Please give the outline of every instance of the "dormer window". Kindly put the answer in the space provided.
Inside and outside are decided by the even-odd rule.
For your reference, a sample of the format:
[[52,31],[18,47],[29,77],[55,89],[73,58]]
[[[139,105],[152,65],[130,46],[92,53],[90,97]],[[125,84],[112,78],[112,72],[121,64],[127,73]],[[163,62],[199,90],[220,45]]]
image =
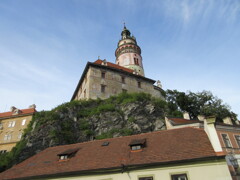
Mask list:
[[68,155],[61,155],[59,158],[59,160],[64,160],[68,159]]
[[80,148],[76,148],[74,149],[69,149],[59,154],[58,153],[59,159],[59,161],[64,161],[69,159],[75,155],[79,149]]
[[142,150],[145,146],[146,148],[146,139],[135,139],[131,141],[129,145],[131,149],[131,151],[137,151]]

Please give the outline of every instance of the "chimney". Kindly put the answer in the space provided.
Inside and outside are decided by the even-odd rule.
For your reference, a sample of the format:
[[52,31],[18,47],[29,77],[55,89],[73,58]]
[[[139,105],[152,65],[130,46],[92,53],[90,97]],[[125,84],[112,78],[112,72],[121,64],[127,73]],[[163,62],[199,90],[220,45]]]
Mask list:
[[215,117],[211,116],[213,117],[208,117],[205,119],[204,120],[204,129],[212,145],[215,152],[221,152],[223,151],[219,140],[217,132],[215,128],[214,124],[216,120],[216,117]]
[[230,117],[227,117],[223,119],[223,122],[226,124],[233,125],[232,121]]
[[105,58],[102,63],[102,65],[103,65],[107,66],[107,62]]
[[35,110],[36,106],[37,105],[33,104],[29,106],[29,110],[30,108],[34,108]]
[[160,80],[158,80],[157,83],[157,87],[162,88],[162,85]]
[[190,117],[188,112],[183,112],[183,118],[189,120],[190,120]]
[[197,116],[199,121],[204,121],[205,117],[204,115],[199,115]]
[[10,109],[11,112],[14,112],[15,109],[17,109],[15,106],[11,106]]
[[22,113],[21,112],[21,110],[16,108],[16,110],[15,108],[12,114],[15,115]]

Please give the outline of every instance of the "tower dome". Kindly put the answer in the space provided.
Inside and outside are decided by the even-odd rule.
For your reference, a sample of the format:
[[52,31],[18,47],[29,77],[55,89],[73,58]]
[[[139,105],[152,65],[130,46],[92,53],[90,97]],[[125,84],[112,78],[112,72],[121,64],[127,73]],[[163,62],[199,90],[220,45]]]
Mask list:
[[137,44],[136,38],[133,36],[131,36],[131,33],[126,27],[124,23],[124,27],[121,33],[121,38],[118,43],[118,46],[115,52],[116,60],[116,64],[118,64],[118,65],[132,69],[138,74],[144,76],[144,72],[143,67],[141,53],[141,49]]

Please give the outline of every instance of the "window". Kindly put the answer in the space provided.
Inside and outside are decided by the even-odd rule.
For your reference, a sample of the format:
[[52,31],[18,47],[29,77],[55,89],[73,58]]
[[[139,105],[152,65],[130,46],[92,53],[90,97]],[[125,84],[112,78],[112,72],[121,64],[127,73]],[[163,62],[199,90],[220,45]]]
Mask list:
[[153,179],[152,175],[151,177],[140,177],[139,180],[153,180]]
[[24,126],[26,122],[26,119],[22,120],[22,126]]
[[146,145],[146,139],[135,139],[131,141],[129,145],[132,151],[140,150],[144,148]]
[[18,139],[21,139],[22,135],[22,132],[19,132],[18,137]]
[[174,180],[188,180],[187,177],[187,175],[185,174],[174,174],[176,175],[171,175],[171,179]]
[[134,58],[134,64],[139,65],[139,62],[137,58]]
[[136,82],[138,83],[138,88],[141,88],[141,82],[140,81]]
[[0,123],[0,130],[3,129],[3,125],[4,124]]
[[240,149],[240,135],[235,135],[235,138],[237,143]]
[[123,94],[124,93],[127,93],[127,90],[126,89],[122,89]]
[[121,79],[122,83],[126,84],[125,83],[125,77],[121,76]]
[[228,136],[227,134],[222,134],[222,136],[225,146],[228,148],[232,147]]
[[84,91],[84,98],[86,98],[86,88]]
[[106,85],[101,85],[101,92],[104,93],[106,88]]
[[4,142],[5,141],[11,140],[12,136],[12,134],[5,134],[4,138]]
[[8,127],[14,127],[15,125],[15,121],[10,121],[8,125]]
[[142,146],[140,145],[133,145],[132,147],[131,145],[131,150],[134,150],[132,151],[137,150],[143,149],[142,148]]
[[0,154],[3,154],[7,152],[7,150],[0,150]]
[[101,76],[104,80],[105,79],[106,73],[107,72],[101,72]]
[[69,149],[59,154],[58,153],[59,159],[59,161],[61,161],[69,159],[72,157],[78,152],[79,148],[74,148],[76,149]]
[[61,160],[65,160],[68,159],[68,155],[62,155],[58,158]]
[[102,144],[102,146],[108,146],[109,144],[109,142],[108,141],[104,141]]

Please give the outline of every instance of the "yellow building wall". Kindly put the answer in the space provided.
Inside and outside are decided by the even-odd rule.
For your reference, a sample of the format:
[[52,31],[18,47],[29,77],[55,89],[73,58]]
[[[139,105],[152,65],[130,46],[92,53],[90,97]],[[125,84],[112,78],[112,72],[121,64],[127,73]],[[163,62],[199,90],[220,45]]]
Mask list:
[[[1,125],[2,123],[2,127],[0,130],[0,151],[3,150],[5,150],[10,151],[16,144],[21,139],[21,135],[31,120],[32,119],[32,115],[25,115],[27,116],[22,116],[10,118],[0,120]],[[14,122],[14,127],[10,126],[10,124],[13,124]],[[24,125],[22,125],[23,120],[25,120],[25,121]],[[5,135],[9,135],[7,139]],[[10,137],[12,138],[9,138]]]
[[120,173],[105,175],[81,176],[70,177],[60,178],[53,178],[51,179],[58,180],[56,179],[67,180],[120,180],[138,180],[139,177],[146,177],[153,176],[153,180],[171,180],[171,175],[176,174],[181,174],[186,173],[188,177],[188,180],[230,180],[232,179],[230,174],[226,163],[224,159],[220,162],[211,162],[191,165],[173,166],[158,168],[147,169],[141,170],[137,170],[128,172]]

